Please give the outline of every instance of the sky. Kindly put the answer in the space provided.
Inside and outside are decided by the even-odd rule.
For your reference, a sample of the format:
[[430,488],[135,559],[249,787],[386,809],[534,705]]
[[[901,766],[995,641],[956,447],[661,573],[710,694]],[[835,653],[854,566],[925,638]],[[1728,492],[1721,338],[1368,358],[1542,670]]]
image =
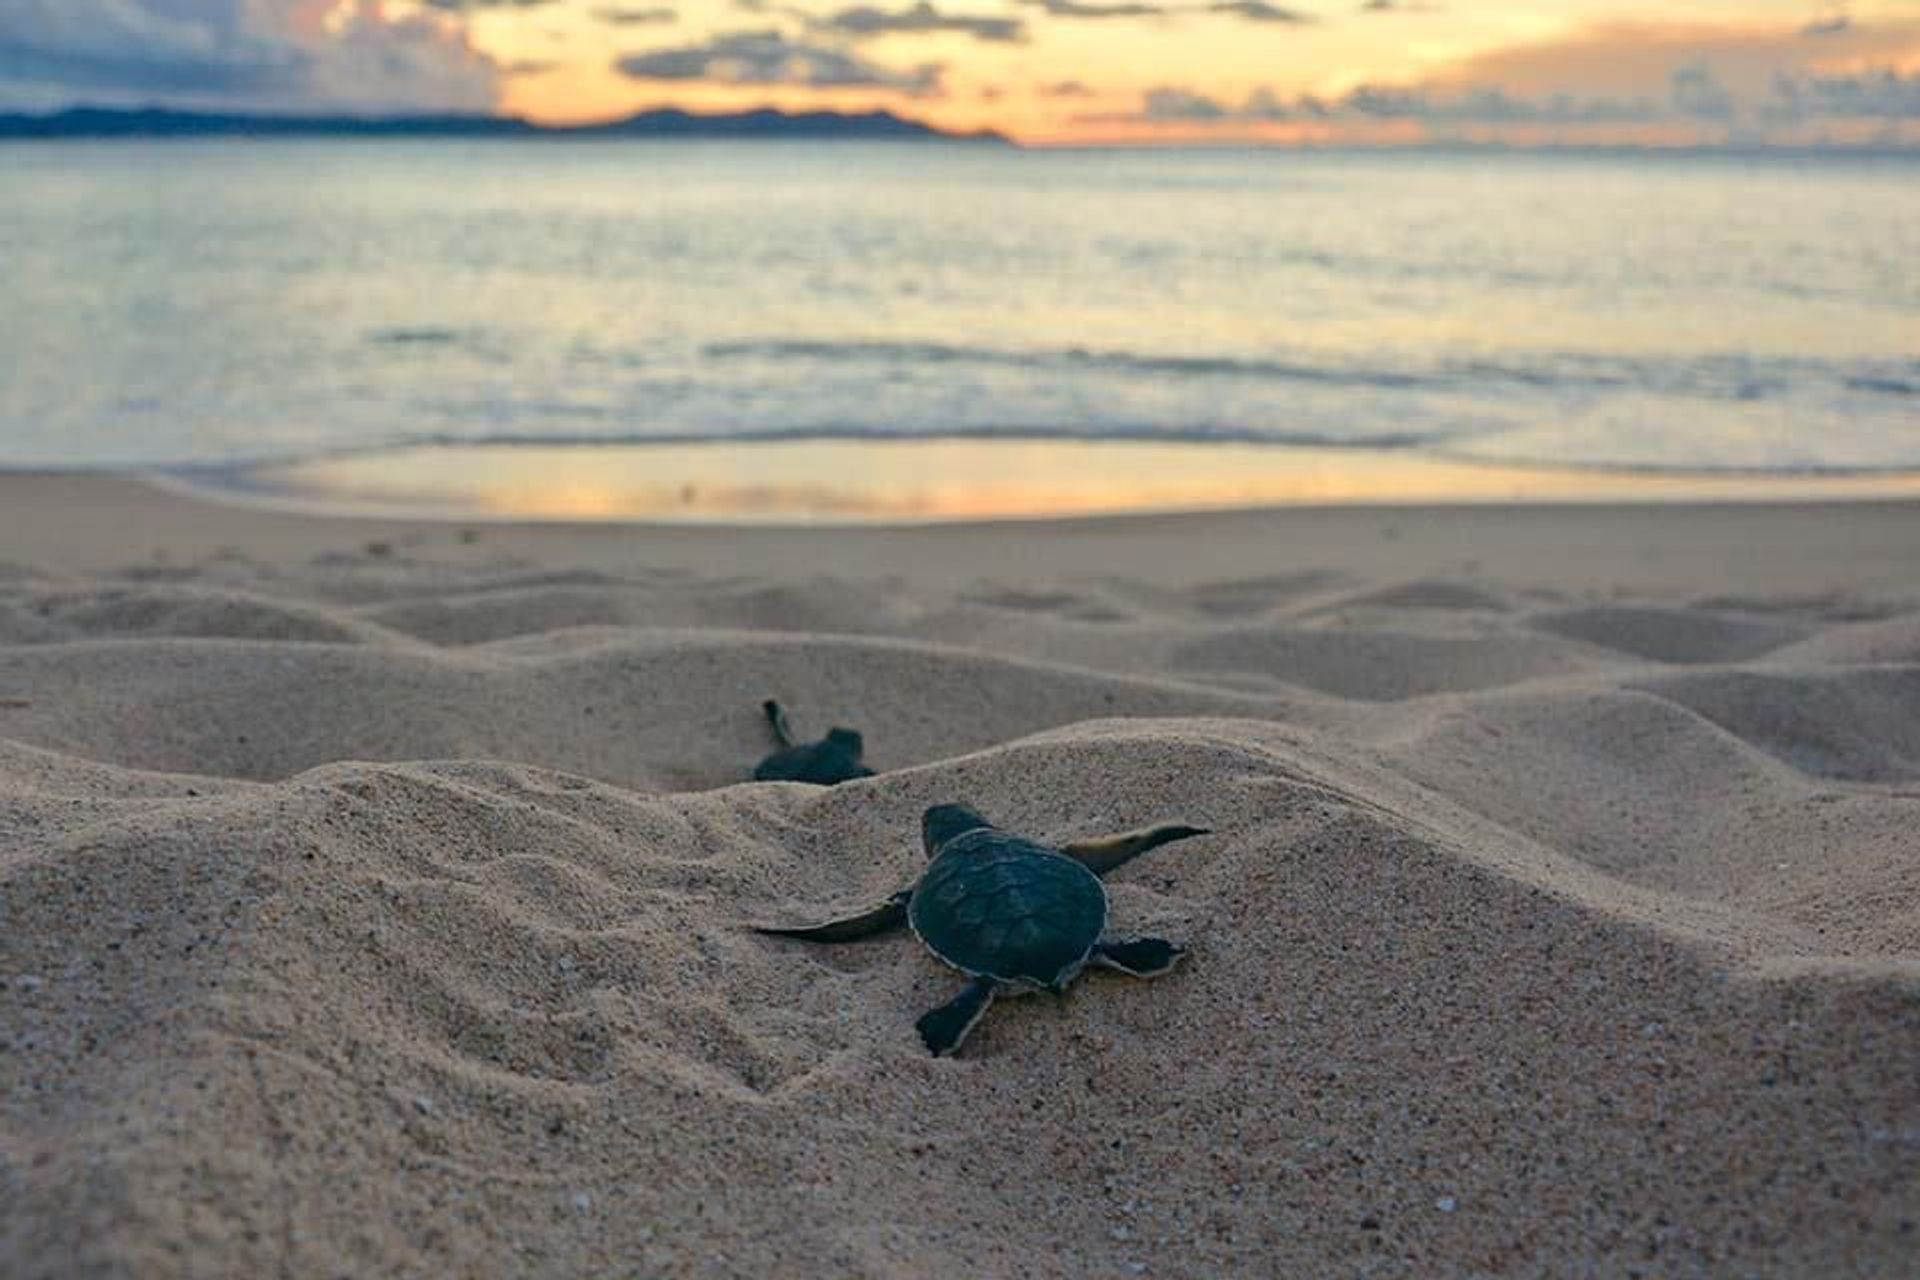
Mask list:
[[665,104],[712,112],[749,107],[887,109],[953,129],[996,129],[1027,143],[1262,141],[1398,145],[1435,141],[1645,145],[1869,143],[1920,147],[1920,0],[1563,0],[1552,4],[1499,0],[0,0],[0,110],[50,110],[77,103],[366,114],[424,111],[499,112],[549,121],[599,120]]

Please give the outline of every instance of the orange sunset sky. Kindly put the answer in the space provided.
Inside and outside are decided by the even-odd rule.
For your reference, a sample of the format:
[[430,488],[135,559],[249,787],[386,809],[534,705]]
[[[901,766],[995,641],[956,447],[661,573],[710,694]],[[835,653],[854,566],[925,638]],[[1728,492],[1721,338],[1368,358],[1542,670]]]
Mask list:
[[654,106],[888,109],[953,129],[997,129],[1025,142],[1266,140],[1352,143],[1478,140],[1663,144],[1868,142],[1920,146],[1920,0],[1825,4],[1799,0],[1235,0],[10,0],[0,8],[0,109],[50,109],[81,103],[381,113],[420,110],[500,111],[548,121],[599,120]]

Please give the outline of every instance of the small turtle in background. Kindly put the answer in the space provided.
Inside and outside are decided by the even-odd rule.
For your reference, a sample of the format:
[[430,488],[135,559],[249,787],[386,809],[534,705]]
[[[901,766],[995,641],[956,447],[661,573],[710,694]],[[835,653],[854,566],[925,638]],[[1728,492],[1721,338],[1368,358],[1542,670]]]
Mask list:
[[780,748],[756,766],[753,776],[755,781],[789,781],[828,786],[855,779],[874,776],[874,771],[862,762],[863,738],[858,731],[842,727],[831,728],[824,739],[808,743],[796,743],[784,710],[776,701],[769,699],[761,706]]
[[1203,828],[1172,824],[1053,848],[998,829],[972,808],[955,804],[928,808],[922,820],[923,840],[930,862],[918,883],[862,914],[816,926],[759,928],[757,932],[817,942],[844,942],[875,936],[906,923],[936,957],[973,980],[955,999],[923,1015],[915,1024],[926,1047],[938,1057],[956,1052],[997,996],[1064,991],[1089,964],[1143,978],[1171,972],[1186,950],[1163,939],[1106,940],[1109,901],[1099,876],[1162,844],[1209,833]]

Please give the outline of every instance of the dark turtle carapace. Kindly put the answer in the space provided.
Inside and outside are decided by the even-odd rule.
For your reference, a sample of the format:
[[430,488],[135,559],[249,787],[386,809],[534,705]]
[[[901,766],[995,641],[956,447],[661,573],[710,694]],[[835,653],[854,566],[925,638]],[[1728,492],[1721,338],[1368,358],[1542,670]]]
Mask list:
[[784,711],[777,701],[768,700],[761,706],[780,748],[756,766],[753,776],[755,781],[791,781],[827,786],[875,775],[862,761],[864,745],[862,735],[851,728],[832,727],[824,738],[816,742],[796,743]]
[[1108,897],[1099,876],[1162,844],[1208,832],[1192,826],[1168,825],[1053,848],[999,829],[966,805],[943,805],[928,809],[921,824],[929,863],[919,882],[860,915],[805,928],[761,928],[760,932],[818,942],[844,942],[874,936],[906,923],[935,956],[972,980],[956,998],[922,1016],[915,1024],[928,1050],[939,1056],[955,1052],[997,996],[1044,991],[1060,994],[1090,964],[1145,978],[1170,972],[1185,950],[1161,939],[1107,939]]

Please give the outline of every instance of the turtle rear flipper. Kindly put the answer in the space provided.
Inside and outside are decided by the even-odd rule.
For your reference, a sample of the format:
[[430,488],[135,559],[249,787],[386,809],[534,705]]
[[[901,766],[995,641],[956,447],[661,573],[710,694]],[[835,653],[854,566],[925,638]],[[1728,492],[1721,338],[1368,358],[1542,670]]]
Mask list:
[[1103,875],[1155,848],[1182,839],[1211,834],[1210,830],[1187,825],[1172,824],[1061,845],[1061,851],[1081,862],[1097,875]]
[[878,906],[857,915],[813,926],[781,927],[754,926],[754,932],[822,943],[854,941],[877,936],[904,925],[907,920],[908,906],[913,890],[908,888],[897,893]]
[[991,1005],[997,984],[989,978],[975,981],[949,1002],[923,1015],[915,1025],[927,1049],[936,1056],[947,1056],[957,1051]]
[[782,748],[791,748],[794,744],[794,740],[789,722],[784,710],[777,701],[769,699],[763,702],[762,710],[768,721],[778,745]]
[[1161,939],[1146,939],[1100,943],[1089,958],[1091,963],[1136,977],[1149,978],[1163,975],[1171,971],[1185,954],[1185,948]]

